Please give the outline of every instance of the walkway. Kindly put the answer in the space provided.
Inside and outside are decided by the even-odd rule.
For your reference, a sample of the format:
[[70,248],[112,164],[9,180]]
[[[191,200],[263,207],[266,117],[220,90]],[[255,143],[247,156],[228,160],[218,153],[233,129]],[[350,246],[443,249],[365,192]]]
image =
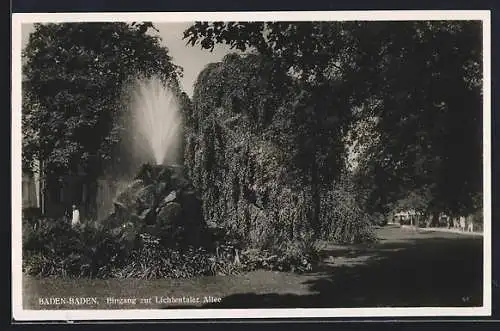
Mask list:
[[[463,235],[474,236],[483,236],[483,232],[474,231],[474,232],[463,231],[459,229],[454,228],[438,227],[419,227],[418,230],[420,232],[438,232],[451,233]],[[415,226],[405,225],[401,225],[400,227],[401,229],[410,230],[415,230]],[[394,226],[398,226],[400,225],[394,224],[389,224]]]

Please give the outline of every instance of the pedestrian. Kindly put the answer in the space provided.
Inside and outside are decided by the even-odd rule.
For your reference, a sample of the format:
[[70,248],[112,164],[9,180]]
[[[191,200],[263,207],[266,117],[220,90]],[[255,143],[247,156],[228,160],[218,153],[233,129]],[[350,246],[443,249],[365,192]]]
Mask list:
[[64,218],[65,222],[69,223],[71,222],[71,218],[72,216],[69,208],[66,207],[65,210],[64,214]]
[[467,231],[470,232],[474,232],[474,221],[472,216],[469,216],[467,219]]
[[466,228],[466,221],[464,216],[460,216],[459,221],[460,219],[460,227],[461,231],[465,232]]
[[80,223],[80,213],[76,205],[72,205],[72,219],[71,223],[72,227],[75,227],[79,225]]

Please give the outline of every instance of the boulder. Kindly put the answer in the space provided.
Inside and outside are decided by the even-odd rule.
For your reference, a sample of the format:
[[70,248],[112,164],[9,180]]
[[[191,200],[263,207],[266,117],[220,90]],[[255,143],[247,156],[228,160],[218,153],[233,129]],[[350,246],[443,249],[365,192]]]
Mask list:
[[129,207],[140,210],[148,208],[152,208],[155,204],[157,197],[157,186],[153,184],[151,184],[139,190],[138,191],[135,197],[135,203],[132,203]]
[[202,215],[201,201],[197,196],[190,183],[182,174],[182,167],[174,166],[160,166],[144,165],[139,170],[133,182],[114,199],[115,213],[109,217],[109,223],[118,228],[126,222],[132,222],[139,233],[145,232],[155,233],[172,244],[180,243],[190,245],[198,244],[206,228]]
[[140,180],[141,179],[136,179],[126,187],[126,189],[120,192],[117,196],[114,201],[115,208],[126,209],[130,207],[136,200],[139,191],[141,191],[144,187],[144,181]]
[[162,207],[158,213],[157,218],[157,226],[160,237],[168,242],[168,244],[174,246],[177,244],[184,243],[186,236],[184,235],[186,232],[181,219],[182,213],[182,206],[178,203],[174,202],[170,202]]
[[175,191],[171,191],[168,195],[163,198],[159,204],[159,207],[157,208],[160,208],[167,204],[176,200],[177,198],[177,192]]
[[159,210],[156,218],[156,222],[160,227],[169,226],[175,226],[180,223],[180,218],[182,214],[182,207],[180,203],[174,202],[169,202]]

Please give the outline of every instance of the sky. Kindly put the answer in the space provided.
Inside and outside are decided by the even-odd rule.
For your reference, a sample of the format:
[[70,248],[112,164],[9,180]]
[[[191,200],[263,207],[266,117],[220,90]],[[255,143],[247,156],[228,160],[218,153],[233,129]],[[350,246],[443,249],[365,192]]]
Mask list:
[[[154,23],[155,27],[159,30],[159,34],[155,31],[151,30],[151,34],[157,35],[162,39],[161,43],[169,49],[170,56],[172,56],[174,63],[182,67],[184,71],[184,76],[181,80],[181,84],[184,91],[191,97],[193,93],[193,87],[198,75],[207,64],[220,61],[227,54],[232,52],[226,45],[217,45],[211,53],[207,50],[203,50],[198,46],[186,46],[186,41],[182,40],[183,32],[194,22],[187,22],[185,23]],[[22,35],[23,49],[29,41],[29,36],[34,30],[33,24],[22,24]]]

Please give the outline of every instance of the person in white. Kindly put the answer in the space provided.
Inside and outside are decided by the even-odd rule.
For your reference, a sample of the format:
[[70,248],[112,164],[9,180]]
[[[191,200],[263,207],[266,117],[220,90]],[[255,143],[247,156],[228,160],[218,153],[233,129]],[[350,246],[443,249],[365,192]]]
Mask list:
[[72,208],[72,219],[71,223],[72,227],[79,225],[80,221],[80,215],[79,211],[76,206],[77,205],[73,205]]
[[474,232],[474,221],[472,217],[470,215],[467,220],[467,231],[470,232]]
[[466,229],[466,221],[464,216],[460,216],[459,220],[460,222],[460,227],[461,231],[464,231],[465,233]]

